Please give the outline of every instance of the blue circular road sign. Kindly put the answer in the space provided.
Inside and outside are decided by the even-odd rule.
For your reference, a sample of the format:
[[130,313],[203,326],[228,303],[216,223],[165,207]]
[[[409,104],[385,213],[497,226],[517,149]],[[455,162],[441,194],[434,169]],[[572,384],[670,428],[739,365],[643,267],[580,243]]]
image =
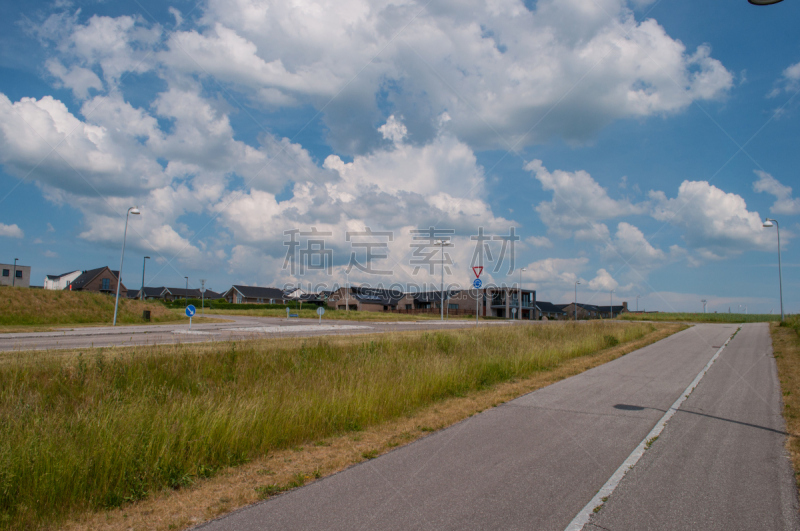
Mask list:
[[188,305],[185,310],[185,312],[188,317],[192,317],[196,314],[196,310],[195,306],[191,305]]
[[473,286],[476,290],[477,289],[481,288],[482,284],[482,281],[479,279],[475,279],[473,282]]

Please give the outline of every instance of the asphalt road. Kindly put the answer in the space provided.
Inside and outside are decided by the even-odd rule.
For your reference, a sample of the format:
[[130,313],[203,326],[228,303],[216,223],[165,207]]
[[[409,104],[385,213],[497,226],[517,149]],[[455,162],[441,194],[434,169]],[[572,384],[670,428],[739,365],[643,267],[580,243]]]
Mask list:
[[[205,531],[225,531],[345,529],[499,529],[564,530],[637,447],[736,330],[736,326],[703,324],[596,368],[487,411],[409,445],[306,486],[200,526]],[[650,448],[584,528],[616,530],[642,529],[767,530],[800,529],[793,475],[782,445],[785,439],[777,377],[766,325],[745,325],[714,362]]]
[[[79,348],[146,345],[238,340],[265,337],[301,337],[319,335],[361,334],[430,329],[475,327],[475,321],[460,319],[438,321],[434,320],[393,322],[368,322],[333,320],[303,319],[270,318],[205,314],[204,316],[228,320],[223,323],[193,324],[190,331],[188,324],[169,324],[105,327],[66,328],[51,332],[11,333],[0,334],[0,352],[36,350],[72,349]],[[508,326],[511,321],[483,321],[480,326]]]

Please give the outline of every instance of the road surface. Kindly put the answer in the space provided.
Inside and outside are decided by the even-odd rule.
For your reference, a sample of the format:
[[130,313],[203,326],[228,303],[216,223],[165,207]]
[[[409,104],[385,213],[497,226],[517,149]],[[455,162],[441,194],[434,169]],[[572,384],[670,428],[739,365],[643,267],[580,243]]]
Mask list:
[[[475,327],[475,321],[459,319],[441,321],[435,320],[391,322],[374,322],[330,320],[288,318],[272,318],[205,314],[205,317],[225,319],[223,323],[193,324],[190,331],[188,324],[163,324],[128,326],[66,328],[51,332],[10,333],[0,334],[0,352],[34,350],[72,349],[77,348],[145,345],[250,339],[261,337],[288,337],[322,335],[357,334],[432,329]],[[483,321],[480,326],[508,326],[512,321]]]
[[[561,531],[567,529],[604,530],[793,530],[800,529],[797,499],[792,470],[784,449],[785,437],[778,380],[766,324],[747,324],[721,349],[738,328],[733,325],[701,324],[609,363],[494,408],[416,442],[306,486],[199,526],[203,531],[314,530],[516,529]],[[593,498],[644,441],[675,403],[682,399],[656,440],[651,443],[596,512]]]

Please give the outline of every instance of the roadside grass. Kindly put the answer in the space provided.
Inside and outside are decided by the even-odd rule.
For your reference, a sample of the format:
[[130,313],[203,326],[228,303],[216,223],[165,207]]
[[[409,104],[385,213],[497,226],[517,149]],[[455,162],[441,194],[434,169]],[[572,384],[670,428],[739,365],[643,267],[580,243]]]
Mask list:
[[592,322],[429,332],[398,333],[380,336],[326,337],[301,340],[254,340],[245,342],[81,350],[70,354],[41,352],[0,355],[0,527],[33,528],[56,526],[65,518],[87,511],[103,511],[143,499],[163,491],[184,489],[227,468],[314,441],[360,430],[408,415],[441,400],[491,388],[494,384],[551,370],[566,362],[601,351],[617,341],[620,345],[635,341],[656,329],[652,323]]
[[[0,326],[3,331],[12,331],[11,327],[32,326],[93,325],[111,324],[113,320],[115,297],[104,294],[87,292],[22,288],[2,287],[0,291]],[[151,323],[188,321],[187,317],[178,311],[169,309],[156,302],[130,300],[120,297],[117,324],[146,324],[142,316],[144,309],[151,312]],[[13,331],[22,331],[14,327]]]
[[[337,320],[383,322],[410,322],[426,320],[440,320],[440,314],[409,314],[385,312],[355,311],[334,310],[326,308],[321,320]],[[285,318],[287,313],[285,309],[220,309],[207,310],[208,315],[217,315],[222,316],[233,315],[261,317]],[[311,306],[311,309],[291,310],[291,314],[297,314],[299,318],[318,319],[316,307]],[[445,318],[452,319],[476,319],[474,315],[450,316]]]
[[788,316],[784,324],[773,323],[770,327],[773,344],[773,351],[777,366],[781,386],[783,403],[783,414],[786,424],[786,430],[788,434],[786,446],[792,460],[799,494],[800,494],[800,315]]
[[79,514],[59,526],[66,531],[124,531],[139,530],[166,531],[185,528],[213,518],[290,489],[296,485],[298,476],[303,476],[307,483],[340,471],[365,460],[375,452],[380,455],[428,435],[433,431],[453,425],[485,410],[620,357],[664,338],[688,327],[677,323],[654,324],[656,330],[637,340],[560,362],[557,366],[534,373],[528,377],[517,378],[424,405],[412,414],[400,416],[364,429],[323,438],[314,438],[304,441],[302,445],[273,450],[240,466],[223,469],[212,477],[196,482],[189,488],[161,490],[134,504],[125,504],[119,508]]
[[653,313],[640,314],[632,313],[625,313],[616,318],[620,320],[633,321],[672,321],[687,322],[710,323],[748,323],[780,321],[780,315],[764,314],[715,313],[660,313]]

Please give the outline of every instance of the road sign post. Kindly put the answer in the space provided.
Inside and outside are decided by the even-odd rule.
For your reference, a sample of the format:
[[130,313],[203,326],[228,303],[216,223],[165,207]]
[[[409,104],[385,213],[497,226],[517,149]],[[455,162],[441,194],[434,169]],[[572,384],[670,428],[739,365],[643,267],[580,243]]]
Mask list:
[[320,306],[317,310],[316,313],[318,314],[319,318],[319,322],[321,325],[321,318],[322,316],[325,312],[324,308]]
[[483,268],[482,266],[475,266],[471,268],[476,278],[473,282],[473,286],[476,290],[476,326],[478,326],[479,322],[480,303],[481,295],[480,289],[482,285],[482,281],[480,279],[480,275],[482,274]]
[[195,306],[191,305],[188,305],[185,310],[186,315],[188,316],[190,320],[189,325],[189,330],[191,330],[192,321],[192,317],[196,314],[196,310]]

